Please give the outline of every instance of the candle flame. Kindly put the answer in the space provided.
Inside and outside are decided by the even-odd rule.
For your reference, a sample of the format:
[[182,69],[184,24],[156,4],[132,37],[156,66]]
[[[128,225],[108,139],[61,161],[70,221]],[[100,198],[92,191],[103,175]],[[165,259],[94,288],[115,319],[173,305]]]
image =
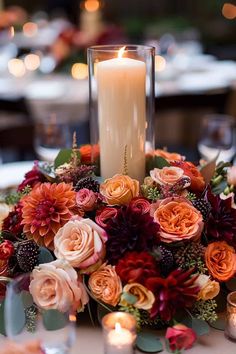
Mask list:
[[125,51],[126,46],[122,47],[118,52],[118,58],[122,58]]
[[115,330],[117,333],[118,335],[121,331],[121,327],[120,323],[116,322],[118,323],[115,323]]

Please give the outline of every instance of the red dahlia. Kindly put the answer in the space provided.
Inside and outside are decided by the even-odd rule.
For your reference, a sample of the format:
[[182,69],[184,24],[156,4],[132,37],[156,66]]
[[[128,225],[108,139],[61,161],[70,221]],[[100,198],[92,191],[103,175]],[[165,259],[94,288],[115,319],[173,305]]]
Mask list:
[[143,251],[144,252],[133,252],[127,253],[123,258],[119,260],[116,266],[116,272],[124,283],[130,283],[137,282],[143,285],[148,278],[157,276],[160,274],[157,270],[156,263],[154,257],[147,252]]
[[3,231],[7,231],[14,235],[15,237],[20,236],[23,231],[23,225],[21,224],[22,220],[22,203],[18,203],[5,219],[4,218],[2,229]]
[[46,180],[45,176],[43,174],[39,169],[38,163],[36,161],[31,171],[27,172],[24,177],[24,179],[20,185],[18,187],[18,191],[22,191],[27,186],[33,187],[35,185],[40,182],[45,182]]

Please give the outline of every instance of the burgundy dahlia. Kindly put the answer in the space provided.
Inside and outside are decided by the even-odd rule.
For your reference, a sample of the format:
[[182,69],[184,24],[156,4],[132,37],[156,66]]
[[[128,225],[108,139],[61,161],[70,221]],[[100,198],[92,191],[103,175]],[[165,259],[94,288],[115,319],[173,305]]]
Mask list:
[[[108,235],[108,239],[106,245],[107,255],[107,260],[112,264],[116,264],[124,255],[127,251],[138,251],[138,252],[150,250],[158,241],[157,234],[159,230],[159,226],[149,214],[149,208],[146,207],[146,201],[144,202],[145,207],[141,207],[139,203],[131,201],[128,206],[122,206],[120,209],[112,208],[111,213],[108,218],[102,218],[100,213],[95,220],[104,228]],[[103,214],[108,214],[108,207],[103,210]]]
[[116,266],[116,272],[124,283],[132,283],[136,282],[142,284],[144,284],[147,279],[151,277],[154,277],[159,275],[154,257],[147,252],[143,251],[144,252],[137,252],[133,251],[125,254],[123,258],[119,260]]
[[170,273],[166,279],[159,277],[148,278],[145,283],[145,286],[154,293],[155,297],[155,301],[150,314],[151,318],[158,316],[164,321],[170,321],[173,317],[177,309],[188,307],[191,307],[196,299],[197,295],[199,291],[199,287],[195,285],[195,281],[198,275],[191,277],[193,269],[185,271],[178,269]]
[[21,235],[22,232],[23,234],[23,225],[21,224],[22,220],[22,204],[20,203],[19,202],[4,220],[3,222],[2,229],[3,231],[7,231],[14,235],[16,237]]
[[39,182],[45,182],[46,180],[45,176],[43,174],[39,169],[38,162],[35,162],[34,166],[31,171],[27,172],[24,177],[24,179],[20,185],[18,187],[18,191],[22,191],[27,186],[33,187],[35,185]]
[[217,195],[213,195],[210,190],[207,193],[207,200],[211,205],[211,209],[205,228],[208,239],[223,240],[232,245],[236,248],[236,209],[231,208],[231,198],[223,200]]

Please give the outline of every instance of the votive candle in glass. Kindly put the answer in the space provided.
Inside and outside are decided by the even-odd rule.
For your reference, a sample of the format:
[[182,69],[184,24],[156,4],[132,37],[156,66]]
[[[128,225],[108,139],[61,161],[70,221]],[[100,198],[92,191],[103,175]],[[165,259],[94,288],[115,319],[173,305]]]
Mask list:
[[236,342],[236,291],[229,293],[227,297],[227,315],[226,319],[225,336],[229,339],[235,342]]
[[134,317],[130,314],[122,312],[112,312],[103,317],[102,321],[104,340],[104,354],[134,354],[134,345],[136,337],[136,321]]

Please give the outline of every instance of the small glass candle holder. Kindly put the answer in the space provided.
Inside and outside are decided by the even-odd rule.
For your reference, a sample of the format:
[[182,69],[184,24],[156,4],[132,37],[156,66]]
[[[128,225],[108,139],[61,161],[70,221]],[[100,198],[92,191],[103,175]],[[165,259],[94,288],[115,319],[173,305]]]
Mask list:
[[225,336],[230,340],[234,342],[236,342],[236,291],[229,293],[227,297],[227,315],[226,319]]
[[136,321],[134,317],[130,314],[122,312],[115,312],[107,314],[103,317],[102,321],[104,340],[104,354],[134,354],[134,345],[136,337]]

